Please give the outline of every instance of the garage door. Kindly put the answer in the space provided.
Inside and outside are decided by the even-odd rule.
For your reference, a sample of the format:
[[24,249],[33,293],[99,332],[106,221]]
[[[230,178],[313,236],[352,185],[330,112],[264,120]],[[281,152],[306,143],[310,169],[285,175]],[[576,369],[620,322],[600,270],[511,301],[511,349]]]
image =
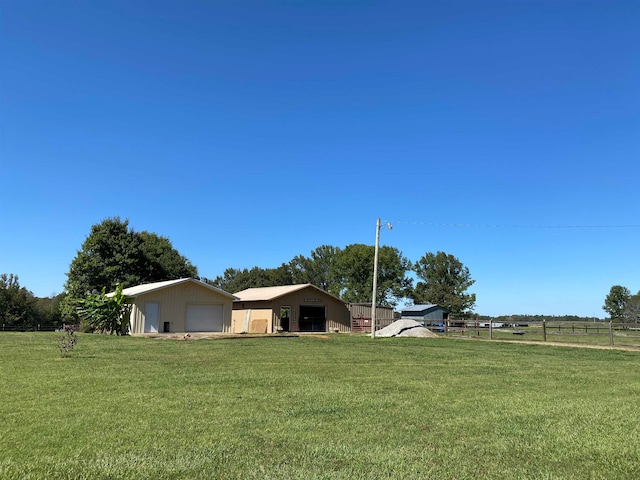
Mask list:
[[193,304],[187,306],[185,326],[185,331],[190,332],[223,332],[223,305],[197,305]]

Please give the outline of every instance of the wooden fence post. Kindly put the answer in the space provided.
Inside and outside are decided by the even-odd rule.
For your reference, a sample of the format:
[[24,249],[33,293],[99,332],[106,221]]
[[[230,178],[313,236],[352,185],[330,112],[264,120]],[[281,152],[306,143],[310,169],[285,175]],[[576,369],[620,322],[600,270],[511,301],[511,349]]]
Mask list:
[[493,321],[491,318],[489,322],[489,327],[490,339],[493,339]]
[[546,321],[544,318],[542,323],[543,329],[543,341],[547,342],[546,325]]
[[614,341],[613,328],[612,321],[610,321],[609,324],[609,329],[610,345],[612,346],[614,345]]

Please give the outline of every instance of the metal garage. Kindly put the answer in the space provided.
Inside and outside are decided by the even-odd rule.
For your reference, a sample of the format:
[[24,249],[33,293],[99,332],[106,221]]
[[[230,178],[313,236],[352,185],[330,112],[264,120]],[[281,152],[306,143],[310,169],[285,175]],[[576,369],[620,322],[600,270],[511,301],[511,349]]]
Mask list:
[[187,304],[185,322],[185,332],[223,332],[223,305],[209,305]]
[[237,299],[233,304],[233,309],[231,331],[235,333],[309,332],[349,332],[351,328],[349,311],[344,301],[311,284],[292,285],[252,288],[235,293]]
[[135,334],[156,334],[180,332],[229,332],[231,328],[232,302],[237,298],[222,290],[195,279],[185,278],[141,285],[126,288],[122,291],[131,307],[130,320],[130,333]]

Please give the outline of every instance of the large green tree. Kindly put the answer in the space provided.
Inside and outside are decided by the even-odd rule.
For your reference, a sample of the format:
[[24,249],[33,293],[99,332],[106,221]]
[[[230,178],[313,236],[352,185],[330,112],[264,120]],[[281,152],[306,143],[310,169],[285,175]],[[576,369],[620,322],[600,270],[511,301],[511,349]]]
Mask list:
[[625,307],[624,313],[625,321],[637,324],[640,323],[640,290],[637,294],[630,297],[629,298]]
[[310,283],[328,292],[332,285],[336,284],[337,274],[337,267],[339,256],[341,252],[341,248],[328,245],[322,245],[311,252],[309,257],[299,255],[290,261],[289,264],[294,283]]
[[253,288],[292,284],[293,280],[289,266],[283,263],[280,267],[274,268],[262,268],[256,266],[250,269],[243,269],[227,268],[222,275],[212,279],[201,278],[201,280],[225,291],[235,293],[249,288]]
[[188,277],[197,277],[197,268],[193,265],[173,247],[168,238],[147,232],[137,232],[129,226],[129,222],[116,217],[106,219],[100,223],[92,226],[91,230],[70,266],[65,287],[72,301],[82,298],[88,293],[102,290],[113,291],[119,283],[125,287],[137,284]]
[[615,285],[610,288],[609,294],[605,298],[604,304],[602,308],[606,311],[613,320],[623,319],[626,306],[631,294],[628,288],[620,285]]
[[[329,287],[329,292],[349,302],[372,302],[375,247],[363,244],[350,244],[340,251],[337,259],[335,283]],[[376,297],[379,305],[388,306],[395,306],[399,301],[410,293],[412,280],[406,276],[412,264],[396,247],[384,246],[379,248],[378,265],[378,277]]]
[[415,263],[413,268],[419,279],[414,289],[414,303],[419,304],[431,303],[439,305],[448,309],[453,318],[468,315],[475,306],[476,297],[475,293],[466,293],[469,287],[476,282],[471,277],[468,268],[461,263],[455,256],[439,251],[435,253],[428,252]]

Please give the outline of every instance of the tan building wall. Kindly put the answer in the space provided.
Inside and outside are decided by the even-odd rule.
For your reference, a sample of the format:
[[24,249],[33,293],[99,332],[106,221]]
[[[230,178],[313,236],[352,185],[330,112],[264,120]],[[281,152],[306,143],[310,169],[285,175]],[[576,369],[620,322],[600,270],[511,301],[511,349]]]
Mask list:
[[234,332],[239,333],[244,330],[237,330],[239,326],[246,325],[245,317],[250,309],[250,320],[258,320],[267,319],[267,333],[272,333],[283,324],[280,314],[282,307],[290,307],[291,317],[289,321],[289,332],[299,332],[301,321],[300,316],[301,306],[314,307],[323,307],[326,320],[326,327],[324,331],[330,331],[351,332],[351,322],[349,310],[344,302],[313,287],[310,287],[290,293],[269,301],[237,301],[233,303]]
[[170,332],[184,332],[187,306],[188,304],[205,305],[222,305],[223,311],[223,332],[231,332],[232,300],[209,289],[193,283],[184,283],[143,294],[131,299],[132,310],[130,316],[130,330],[132,334],[144,334],[145,312],[145,305],[150,302],[157,302],[159,306],[159,314],[158,331],[162,334],[164,322],[169,322]]
[[231,329],[231,333],[273,333],[272,329],[274,317],[273,311],[269,308],[253,308],[255,309],[233,310],[232,314]]

